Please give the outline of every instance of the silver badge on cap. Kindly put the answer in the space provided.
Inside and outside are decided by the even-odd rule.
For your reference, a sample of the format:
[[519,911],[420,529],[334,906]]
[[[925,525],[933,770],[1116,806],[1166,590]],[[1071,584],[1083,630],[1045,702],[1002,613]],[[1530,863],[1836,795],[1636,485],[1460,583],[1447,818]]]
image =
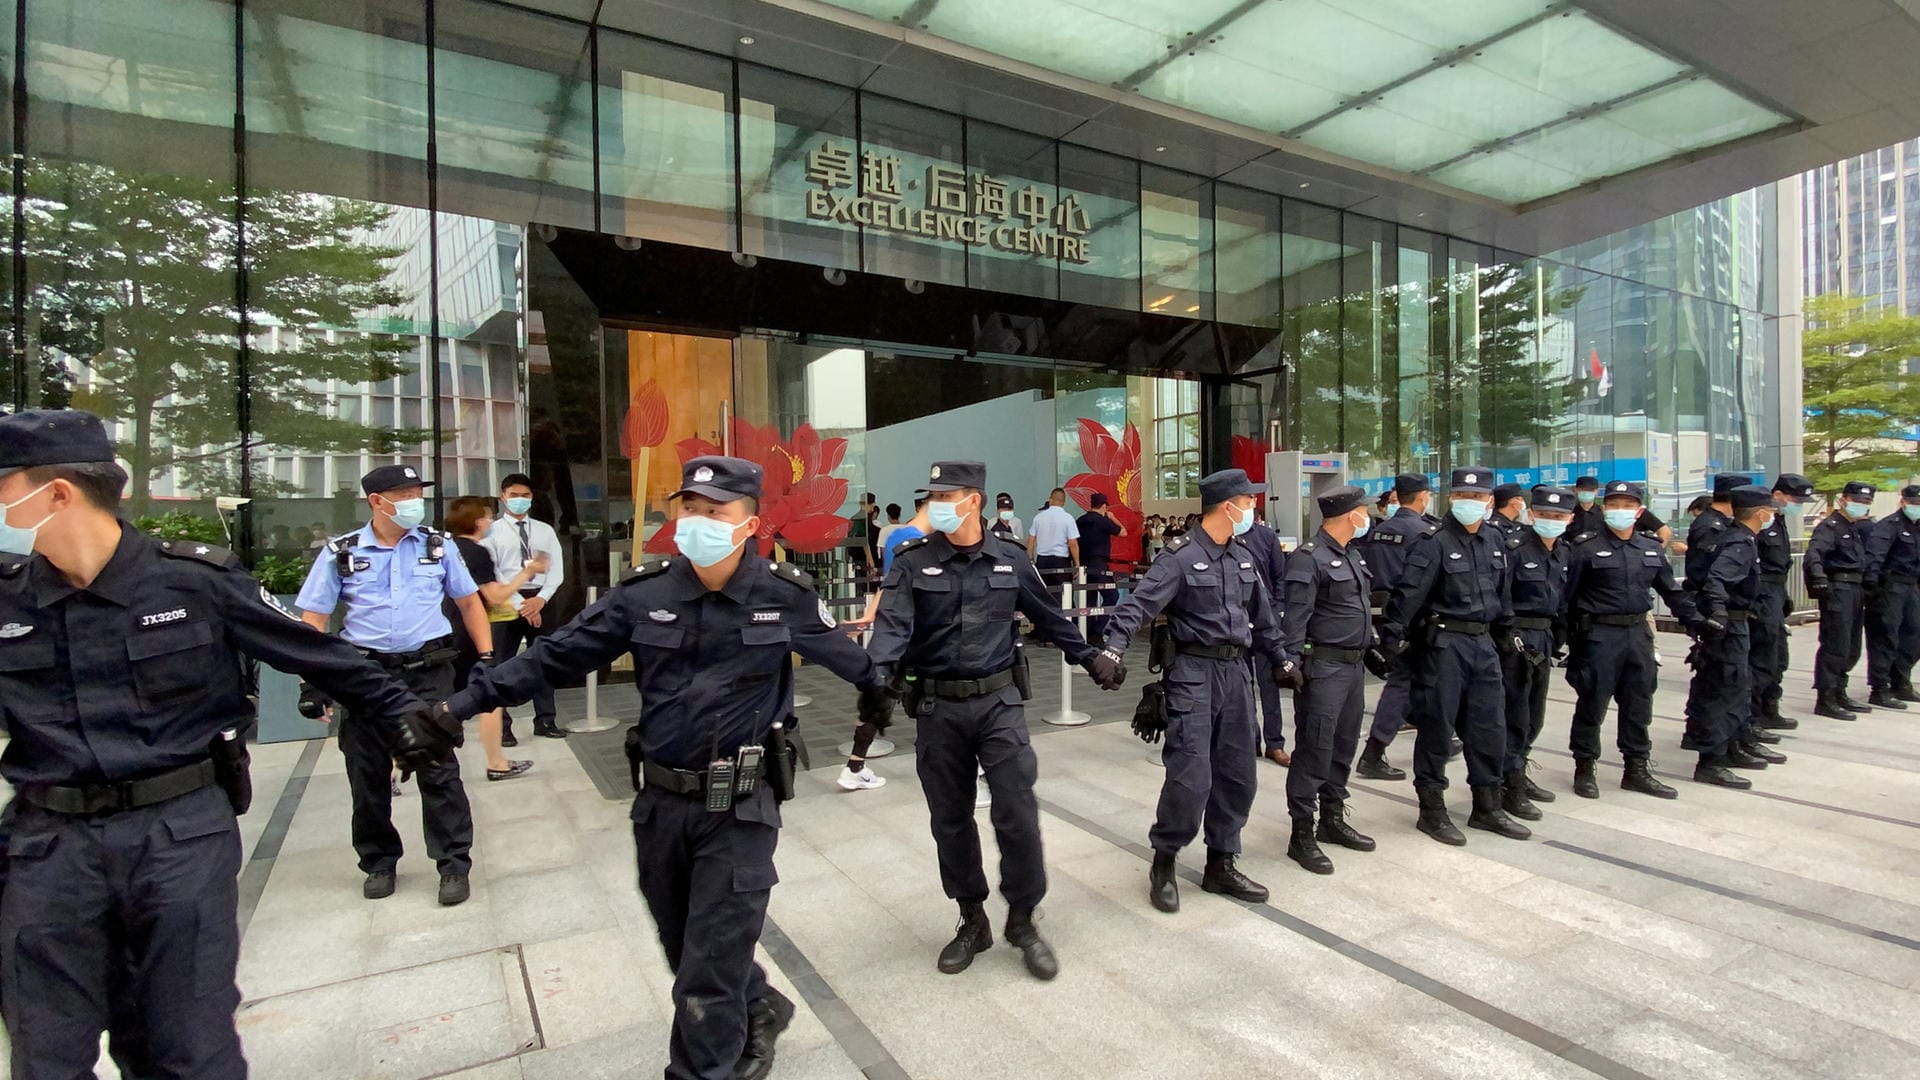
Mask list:
[[937,464],[931,467],[930,476],[930,480],[939,480],[941,473],[940,467]]
[[1464,480],[1468,483],[1473,483],[1477,482],[1477,476],[1473,473],[1467,473]]
[[409,467],[404,469],[404,476],[410,479],[417,478],[417,473],[413,468]]
[[694,482],[699,483],[705,483],[710,482],[715,475],[711,467],[701,466],[694,471],[693,478]]
[[1551,504],[1557,504],[1561,501],[1561,497],[1557,494],[1549,494],[1547,497],[1547,501]]

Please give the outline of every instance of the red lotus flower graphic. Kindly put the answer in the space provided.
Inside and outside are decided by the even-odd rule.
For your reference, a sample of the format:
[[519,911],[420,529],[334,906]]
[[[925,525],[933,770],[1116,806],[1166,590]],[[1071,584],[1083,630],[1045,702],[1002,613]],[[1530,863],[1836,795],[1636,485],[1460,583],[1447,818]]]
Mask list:
[[1119,441],[1099,421],[1079,417],[1081,454],[1089,470],[1073,476],[1064,485],[1070,497],[1083,508],[1090,509],[1093,494],[1104,494],[1114,518],[1127,532],[1126,537],[1115,537],[1112,543],[1111,556],[1113,563],[1138,563],[1142,553],[1141,529],[1143,525],[1139,435],[1135,426],[1128,422]]
[[1272,448],[1267,440],[1258,440],[1242,435],[1232,435],[1230,450],[1231,467],[1244,470],[1253,483],[1265,483],[1265,458]]
[[[736,417],[732,425],[734,456],[760,464],[764,471],[760,511],[759,550],[763,556],[771,554],[776,542],[796,553],[819,553],[833,549],[845,540],[851,523],[837,513],[847,497],[848,480],[829,475],[844,459],[848,441],[843,438],[822,439],[810,425],[801,424],[789,440],[782,440],[772,426],[761,428]],[[693,457],[723,453],[720,448],[700,438],[689,438],[675,445],[682,466]],[[649,553],[674,553],[674,523],[671,519],[644,546]]]
[[668,403],[656,380],[650,379],[632,393],[620,435],[622,456],[629,459],[638,459],[641,450],[658,446],[665,436],[668,422]]

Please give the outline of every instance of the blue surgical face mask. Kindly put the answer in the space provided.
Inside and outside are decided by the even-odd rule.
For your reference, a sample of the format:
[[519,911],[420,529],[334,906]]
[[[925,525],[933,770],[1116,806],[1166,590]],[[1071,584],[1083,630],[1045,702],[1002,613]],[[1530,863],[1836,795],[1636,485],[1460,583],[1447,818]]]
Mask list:
[[1867,517],[1871,512],[1870,504],[1852,502],[1848,501],[1843,504],[1845,515],[1852,519],[1857,520]]
[[1489,504],[1469,499],[1452,499],[1449,505],[1449,511],[1456,521],[1467,526],[1478,524],[1486,518],[1489,508]]
[[1371,527],[1371,514],[1366,514],[1360,518],[1358,525],[1354,528],[1353,538],[1357,540],[1367,535]]
[[999,510],[998,515],[999,519],[1004,522],[1011,522],[1015,516],[1015,512],[1010,509],[1006,510]]
[[686,516],[678,519],[675,526],[674,541],[680,552],[698,567],[710,567],[724,560],[745,542],[746,537],[735,540],[734,535],[740,525],[702,516]]
[[1251,528],[1254,522],[1254,514],[1251,507],[1239,508],[1228,502],[1225,509],[1231,523],[1233,535],[1238,536],[1246,534]]
[[530,511],[533,500],[529,497],[513,497],[505,500],[505,505],[508,512],[517,515],[525,515]]
[[939,532],[949,534],[959,531],[972,512],[968,511],[963,512],[961,507],[966,505],[964,500],[957,502],[936,501],[928,504],[929,523]]
[[1631,528],[1638,518],[1639,511],[1635,509],[1605,509],[1603,514],[1604,521],[1611,530],[1626,530]]
[[37,533],[55,514],[50,513],[37,524],[31,527],[18,527],[7,524],[5,520],[6,512],[33,498],[50,486],[51,480],[11,503],[0,505],[0,553],[28,556],[32,554]]
[[423,524],[426,514],[424,497],[400,500],[386,500],[391,508],[390,515],[395,524],[404,529],[411,529]]
[[1561,520],[1555,520],[1535,518],[1531,523],[1533,529],[1541,538],[1552,539],[1561,537],[1568,528],[1569,522]]
[[1902,505],[1902,512],[1909,520],[1920,521],[1920,505],[1908,504]]
[[1588,491],[1578,491],[1576,495],[1577,500],[1581,506],[1588,507],[1592,505],[1596,498],[1596,492]]

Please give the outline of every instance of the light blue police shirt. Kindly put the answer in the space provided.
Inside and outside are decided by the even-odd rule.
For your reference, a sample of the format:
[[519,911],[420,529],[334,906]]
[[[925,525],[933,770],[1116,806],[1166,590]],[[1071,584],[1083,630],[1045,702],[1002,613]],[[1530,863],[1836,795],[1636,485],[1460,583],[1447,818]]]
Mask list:
[[442,597],[460,599],[478,592],[451,536],[445,537],[440,561],[427,561],[427,535],[424,527],[407,531],[392,548],[380,545],[369,524],[351,534],[352,571],[342,580],[335,553],[323,545],[295,602],[302,610],[331,614],[343,599],[347,605],[342,638],[361,648],[388,653],[415,652],[434,639],[452,634],[452,628],[442,609]]

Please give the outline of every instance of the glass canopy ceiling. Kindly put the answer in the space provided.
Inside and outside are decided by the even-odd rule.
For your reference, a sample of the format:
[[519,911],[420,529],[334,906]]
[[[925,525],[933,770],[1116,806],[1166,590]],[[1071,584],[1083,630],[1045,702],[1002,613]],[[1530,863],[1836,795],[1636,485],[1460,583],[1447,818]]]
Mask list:
[[1520,204],[1786,124],[1791,118],[1750,99],[1707,74],[1620,33],[1569,2],[1537,0],[827,0],[835,6],[915,27],[988,52],[1117,88],[1506,203]]

